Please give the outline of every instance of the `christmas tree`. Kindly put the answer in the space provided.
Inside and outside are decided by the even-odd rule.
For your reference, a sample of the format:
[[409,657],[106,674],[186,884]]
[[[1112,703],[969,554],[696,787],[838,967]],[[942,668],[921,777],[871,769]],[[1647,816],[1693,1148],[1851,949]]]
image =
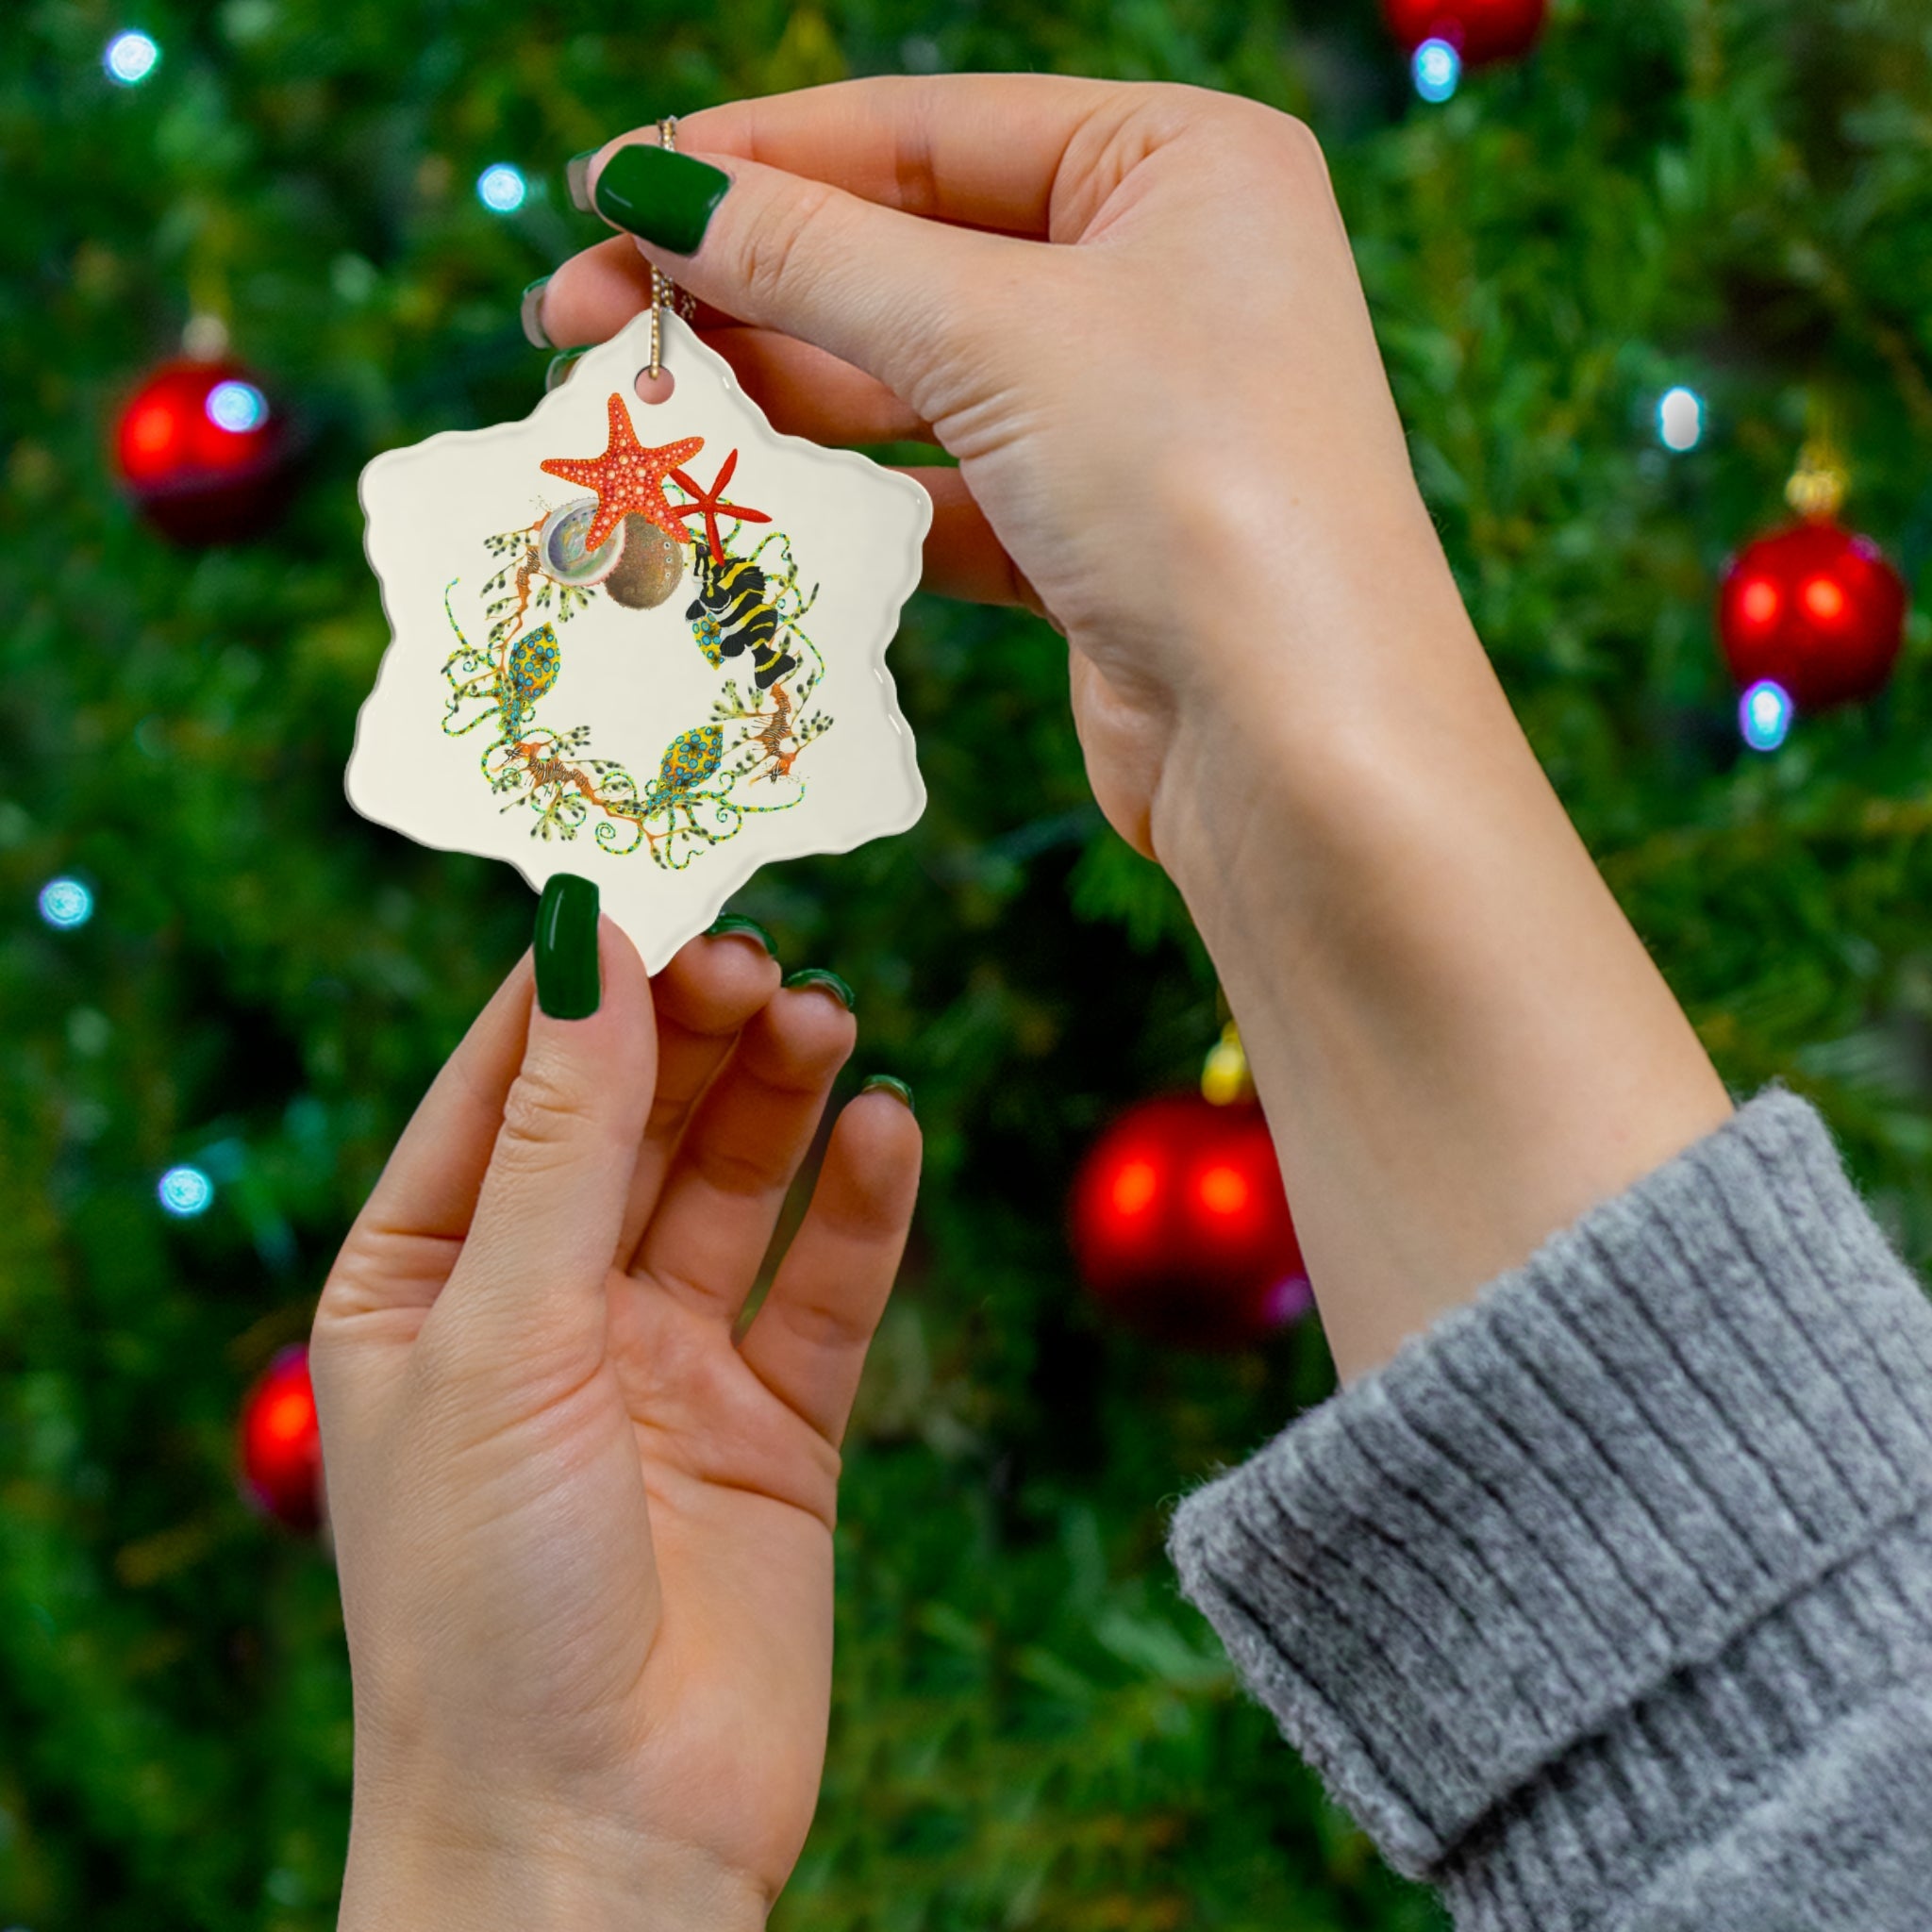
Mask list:
[[[517,291],[604,230],[568,206],[562,158],[666,112],[858,74],[1035,68],[1228,88],[1305,117],[1324,139],[1423,482],[1482,636],[1565,803],[1736,1091],[1779,1076],[1821,1105],[1907,1257],[1932,1259],[1932,850],[1926,619],[1915,612],[1887,690],[1834,710],[1740,711],[1713,617],[1725,559],[1790,517],[1784,489],[1807,443],[1844,472],[1843,524],[1874,538],[1914,589],[1932,541],[1932,177],[1923,166],[1932,45],[1913,0],[1558,3],[1528,57],[1463,66],[1451,36],[1402,45],[1366,0],[1287,4],[842,0],[804,7],[250,0],[108,13],[83,0],[42,0],[15,18],[0,98],[8,208],[3,304],[8,747],[0,771],[0,1923],[41,1932],[320,1932],[332,1925],[348,1822],[351,1701],[334,1574],[322,1549],[250,1512],[235,1488],[235,1423],[243,1390],[308,1324],[333,1250],[434,1068],[528,939],[533,897],[507,867],[418,849],[349,811],[341,773],[388,631],[361,552],[356,474],[383,448],[525,414],[544,376],[517,326]],[[1212,970],[1165,877],[1108,832],[1085,791],[1058,640],[1030,618],[918,601],[892,653],[932,801],[911,834],[756,876],[735,904],[776,933],[787,966],[830,965],[857,988],[860,1058],[914,1085],[929,1149],[916,1239],[847,1443],[831,1757],[816,1830],[775,1923],[826,1928],[1424,1928],[1435,1903],[1391,1878],[1248,1700],[1160,1554],[1171,1499],[1326,1394],[1333,1373],[1311,1323],[1232,1357],[1167,1351],[1124,1333],[1082,1294],[1067,1250],[1064,1196],[1082,1152],[1123,1104],[1192,1080],[1220,1024]],[[118,488],[111,425],[184,338],[288,426],[289,508],[253,541],[176,547]]]

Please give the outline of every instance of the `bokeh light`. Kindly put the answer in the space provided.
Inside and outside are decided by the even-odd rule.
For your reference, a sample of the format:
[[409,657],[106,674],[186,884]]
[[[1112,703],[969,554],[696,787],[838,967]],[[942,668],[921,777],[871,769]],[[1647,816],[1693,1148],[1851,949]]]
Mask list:
[[1795,708],[1788,692],[1774,681],[1764,678],[1746,690],[1740,703],[1740,724],[1744,742],[1756,751],[1768,752],[1777,749],[1788,739]]
[[1237,1168],[1226,1164],[1217,1164],[1203,1171],[1197,1178],[1196,1189],[1201,1205],[1209,1213],[1223,1216],[1238,1214],[1247,1208],[1252,1192],[1246,1176]]
[[158,63],[159,50],[155,41],[143,32],[129,30],[118,34],[109,42],[103,55],[103,66],[109,78],[123,86],[133,87],[148,77]]
[[1657,409],[1658,437],[1666,447],[1679,453],[1690,451],[1700,443],[1704,432],[1705,406],[1701,397],[1692,390],[1680,386],[1670,389],[1660,399]]
[[484,205],[495,212],[505,214],[513,212],[522,207],[527,195],[527,184],[522,172],[508,163],[495,163],[485,169],[477,179],[476,192]]
[[1461,58],[1453,44],[1440,38],[1430,38],[1417,47],[1412,58],[1412,75],[1417,92],[1424,101],[1440,104],[1451,98],[1458,88],[1462,66]]
[[1118,1213],[1129,1217],[1139,1214],[1152,1205],[1159,1189],[1159,1172],[1150,1160],[1129,1160],[1121,1167],[1115,1175],[1111,1191],[1112,1205]]
[[1807,581],[1801,592],[1801,600],[1807,614],[1820,624],[1835,624],[1844,615],[1848,601],[1843,588],[1830,576],[1816,575]]
[[281,1389],[265,1401],[259,1413],[258,1427],[263,1438],[272,1442],[286,1444],[299,1441],[316,1426],[317,1415],[311,1388],[305,1382]]
[[1273,1325],[1282,1325],[1308,1312],[1314,1305],[1311,1282],[1305,1273],[1295,1273],[1282,1278],[1270,1291],[1265,1304],[1265,1318]]
[[190,1218],[204,1212],[212,1203],[215,1191],[213,1183],[207,1174],[195,1167],[184,1164],[171,1168],[161,1176],[157,1189],[158,1198],[164,1210],[177,1218]]
[[1743,622],[1757,629],[1768,628],[1777,617],[1782,600],[1776,584],[1764,577],[1756,577],[1745,583],[1739,594],[1738,603],[1740,615]]
[[60,929],[72,929],[85,924],[92,914],[94,903],[92,891],[81,881],[69,877],[58,877],[47,883],[39,893],[38,906],[41,916],[48,925]]
[[206,415],[218,428],[240,434],[253,430],[265,422],[269,413],[269,406],[261,391],[250,382],[229,379],[218,383],[209,392],[205,405]]

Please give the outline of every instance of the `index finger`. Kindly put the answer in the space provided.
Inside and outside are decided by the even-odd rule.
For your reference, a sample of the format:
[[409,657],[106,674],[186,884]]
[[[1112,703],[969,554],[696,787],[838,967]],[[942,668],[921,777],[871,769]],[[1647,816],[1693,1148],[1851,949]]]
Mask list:
[[[1025,237],[1047,238],[1070,157],[1077,158],[1082,133],[1106,136],[1129,109],[1134,91],[1116,83],[1069,76],[1018,74],[866,77],[705,108],[678,119],[677,142],[682,150],[744,158],[834,186],[874,204],[938,220]],[[622,139],[656,139],[650,130]],[[606,154],[591,161],[592,178]]]
[[656,1208],[662,1184],[690,1116],[748,1022],[778,991],[783,973],[758,930],[742,927],[701,936],[681,948],[652,984],[659,1037],[657,1091],[641,1141],[617,1251],[618,1266],[628,1269]]

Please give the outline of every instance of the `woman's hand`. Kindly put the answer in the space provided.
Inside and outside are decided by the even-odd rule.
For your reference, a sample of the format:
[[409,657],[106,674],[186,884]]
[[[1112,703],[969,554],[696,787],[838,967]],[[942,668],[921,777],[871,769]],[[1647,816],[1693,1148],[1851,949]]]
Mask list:
[[559,344],[603,341],[646,304],[653,261],[701,300],[698,323],[780,427],[832,441],[932,436],[959,467],[916,472],[935,495],[927,585],[1045,611],[1071,642],[1074,710],[1096,799],[1117,829],[1174,876],[1221,974],[1276,1141],[1324,1325],[1344,1377],[1372,1365],[1561,1227],[1718,1124],[1730,1104],[1691,1028],[1596,872],[1520,731],[1467,616],[1418,490],[1322,154],[1306,127],[1255,103],[1202,91],[1027,75],[864,80],[704,110],[680,122],[677,145],[730,176],[695,252],[676,254],[629,144],[657,141],[649,127],[605,145],[582,171],[607,217],[632,230],[565,262],[542,292],[541,322]]
[[356,1794],[342,1932],[406,1926],[731,1927],[760,1924],[801,1851],[820,1788],[828,1710],[838,1445],[908,1231],[920,1137],[908,1107],[883,1091],[861,1095],[839,1118],[806,1220],[741,1341],[733,1335],[787,1193],[856,1032],[844,1002],[823,985],[780,989],[777,964],[747,936],[695,940],[653,984],[618,927],[600,925],[602,1001],[589,1018],[555,1019],[535,1006],[527,957],[487,1008],[428,1093],[349,1237],[320,1301],[310,1350],[356,1698]]
[[[960,465],[912,470],[936,499],[925,575],[930,588],[1043,611],[1070,640],[1074,709],[1096,797],[1112,823],[1143,853],[1163,846],[1158,799],[1177,739],[1216,740],[1256,709],[1336,673],[1338,639],[1357,660],[1385,633],[1379,613],[1462,613],[1418,491],[1320,148],[1304,125],[1255,103],[1201,90],[1032,75],[867,80],[708,108],[679,122],[678,151],[726,169],[732,181],[692,257],[620,237],[563,263],[542,291],[542,328],[559,344],[604,341],[647,303],[650,257],[704,303],[698,325],[779,428],[827,441],[937,441]],[[600,149],[587,170],[592,195],[623,146],[658,139],[648,126]]]

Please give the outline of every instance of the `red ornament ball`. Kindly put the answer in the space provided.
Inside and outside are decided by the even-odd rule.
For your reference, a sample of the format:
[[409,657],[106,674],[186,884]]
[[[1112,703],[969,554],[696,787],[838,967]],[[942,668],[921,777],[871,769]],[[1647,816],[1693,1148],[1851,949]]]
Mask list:
[[1075,1177],[1071,1205],[1072,1238],[1079,1271],[1088,1289],[1114,1318],[1151,1340],[1177,1346],[1211,1350],[1251,1346],[1307,1311],[1313,1302],[1274,1149],[1260,1108],[1251,1101],[1218,1107],[1194,1094],[1174,1094],[1141,1102],[1118,1120],[1091,1148]]
[[1873,696],[1887,683],[1902,644],[1907,605],[1907,586],[1873,541],[1823,519],[1805,522],[1752,541],[1737,556],[1724,575],[1719,595],[1718,626],[1724,656],[1740,691],[1767,678],[1780,685],[1799,710],[1814,710]]
[[1456,49],[1465,68],[1519,58],[1529,52],[1540,36],[1547,14],[1547,0],[1385,0],[1385,12],[1391,30],[1405,52],[1411,53],[1428,40],[1441,39]]
[[240,1463],[243,1496],[256,1507],[295,1530],[311,1533],[320,1526],[322,1461],[320,1434],[305,1344],[280,1350],[244,1399],[240,1423]]
[[291,480],[290,428],[259,382],[241,365],[225,360],[181,360],[166,364],[148,378],[126,404],[116,424],[114,451],[117,472],[142,513],[160,532],[184,544],[199,545],[258,536],[285,508]]

